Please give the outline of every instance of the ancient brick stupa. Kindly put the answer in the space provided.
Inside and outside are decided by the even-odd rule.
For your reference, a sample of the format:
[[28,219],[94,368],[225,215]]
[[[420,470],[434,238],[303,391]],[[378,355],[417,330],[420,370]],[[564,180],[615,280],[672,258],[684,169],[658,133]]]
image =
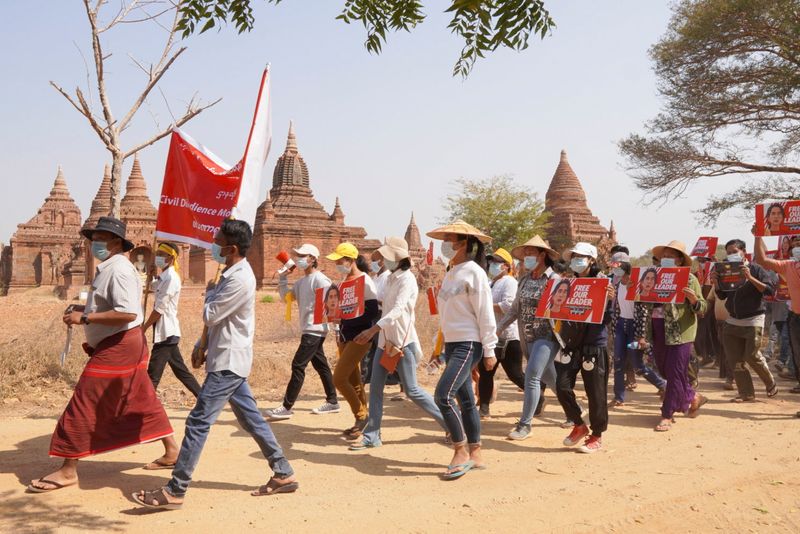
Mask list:
[[138,156],[134,156],[134,162],[126,186],[126,192],[120,203],[120,219],[126,223],[126,237],[133,243],[135,248],[128,255],[141,274],[146,273],[147,268],[152,262],[152,247],[157,217],[157,213],[147,193],[146,184],[141,169]]
[[[323,256],[331,251],[341,242],[352,242],[363,254],[369,254],[381,245],[379,241],[366,238],[367,233],[364,228],[344,225],[345,216],[337,197],[333,212],[329,214],[314,197],[311,188],[308,168],[298,150],[294,126],[290,123],[285,151],[279,158],[274,169],[272,185],[267,198],[258,208],[254,228],[253,244],[247,258],[252,265],[259,287],[277,284],[276,271],[280,266],[274,257],[281,251],[288,251],[304,242],[312,243],[319,248]],[[330,276],[338,277],[334,273],[333,263],[322,258],[319,267]]]
[[10,242],[10,252],[4,255],[4,261],[11,264],[5,266],[4,271],[9,275],[8,286],[10,291],[42,285],[51,286],[59,286],[63,284],[62,271],[71,258],[73,246],[80,242],[81,214],[80,209],[70,195],[63,173],[59,166],[56,178],[50,193],[35,216],[27,222],[19,225]]
[[568,161],[566,152],[562,150],[559,163],[546,194],[545,201],[545,209],[552,215],[549,221],[548,238],[549,242],[553,248],[559,251],[580,241],[588,242],[597,245],[601,253],[617,241],[612,221],[610,231],[601,225],[599,219],[592,213],[587,204],[586,195],[578,178]]

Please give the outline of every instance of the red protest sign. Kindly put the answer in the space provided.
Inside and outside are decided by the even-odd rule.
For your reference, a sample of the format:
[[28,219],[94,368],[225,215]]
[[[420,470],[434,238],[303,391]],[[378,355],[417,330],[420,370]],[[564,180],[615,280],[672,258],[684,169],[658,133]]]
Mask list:
[[357,318],[364,314],[365,304],[364,297],[365,277],[361,276],[352,280],[345,281],[337,285],[333,284],[327,288],[318,288],[315,293],[314,324],[319,324]]
[[434,257],[434,246],[432,240],[429,245],[429,247],[426,253],[426,263],[429,267],[433,265]]
[[689,255],[693,257],[714,258],[718,243],[718,237],[700,237]]
[[625,300],[640,302],[669,303],[676,303],[683,302],[685,298],[682,290],[688,286],[689,274],[689,267],[633,267],[631,274],[631,283],[633,287],[629,287]]
[[758,204],[755,207],[756,236],[776,236],[800,233],[800,200],[792,200],[788,201]]
[[536,318],[545,318],[558,319],[576,322],[602,323],[607,301],[607,287],[610,279],[604,278],[564,278],[549,280],[539,301],[535,314]]
[[439,288],[429,287],[426,292],[428,301],[429,309],[431,315],[438,315],[438,305],[437,301],[438,297],[438,292]]
[[710,273],[713,267],[713,262],[709,261],[699,262],[698,270],[695,273],[695,275],[698,279],[700,285],[711,285],[710,277]]

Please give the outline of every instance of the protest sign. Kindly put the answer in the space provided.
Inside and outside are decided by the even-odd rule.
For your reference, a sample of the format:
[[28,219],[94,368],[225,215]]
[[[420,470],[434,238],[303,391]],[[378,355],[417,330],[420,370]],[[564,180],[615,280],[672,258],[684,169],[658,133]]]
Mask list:
[[714,259],[718,243],[718,237],[700,237],[691,252],[689,256],[708,258]]
[[364,314],[365,309],[364,292],[365,282],[364,275],[354,279],[345,281],[337,285],[333,284],[327,288],[318,288],[315,292],[314,324],[320,324],[356,318]]
[[559,319],[576,322],[602,323],[607,302],[607,287],[610,281],[606,278],[564,278],[549,280],[542,294],[535,312],[537,318]]
[[800,233],[800,200],[787,201],[757,204],[755,207],[755,236],[776,236]]
[[689,267],[633,267],[631,274],[631,281],[632,287],[628,288],[626,300],[641,302],[666,303],[679,303],[685,300],[683,289],[687,287],[689,278]]
[[744,277],[741,271],[744,264],[743,262],[716,262],[714,268],[718,277],[718,288],[721,290],[734,290],[739,288],[744,282]]
[[438,295],[438,287],[429,287],[426,292],[428,301],[430,315],[438,315],[438,305],[437,301]]

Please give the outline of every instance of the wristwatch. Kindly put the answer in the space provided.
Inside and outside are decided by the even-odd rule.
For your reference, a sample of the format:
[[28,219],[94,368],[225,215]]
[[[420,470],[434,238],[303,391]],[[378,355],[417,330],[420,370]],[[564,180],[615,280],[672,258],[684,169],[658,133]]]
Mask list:
[[88,317],[89,313],[88,312],[84,312],[81,316],[80,323],[85,325],[89,325],[90,323]]

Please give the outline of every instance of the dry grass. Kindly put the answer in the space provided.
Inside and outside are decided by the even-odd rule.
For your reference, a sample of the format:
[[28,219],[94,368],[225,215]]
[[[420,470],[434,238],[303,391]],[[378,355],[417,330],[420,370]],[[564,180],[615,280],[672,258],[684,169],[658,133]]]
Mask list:
[[[19,414],[50,413],[62,408],[83,368],[86,358],[80,346],[84,339],[81,327],[75,329],[71,351],[63,368],[58,361],[66,338],[66,329],[61,320],[61,315],[67,303],[54,297],[44,288],[0,298],[0,315],[4,318],[0,341],[0,410]],[[284,321],[285,305],[276,299],[272,303],[261,301],[270,293],[264,292],[257,295],[256,308],[257,315],[254,362],[249,382],[259,398],[269,401],[281,399],[290,375],[290,364],[300,336],[295,305],[291,322]],[[201,317],[202,295],[199,290],[187,289],[181,297],[180,314],[182,333],[181,350],[187,360],[194,342],[202,330]],[[193,399],[167,368],[159,387],[159,393],[164,403],[171,406],[192,406]],[[438,320],[430,316],[425,296],[421,294],[417,307],[417,328],[426,358],[430,353],[434,336],[438,327]],[[322,395],[322,387],[312,369],[304,385],[303,394]],[[331,335],[327,337],[325,350],[333,366],[336,359],[336,347]],[[429,377],[421,370],[420,381],[429,385],[435,377]],[[202,383],[203,370],[193,371]]]

